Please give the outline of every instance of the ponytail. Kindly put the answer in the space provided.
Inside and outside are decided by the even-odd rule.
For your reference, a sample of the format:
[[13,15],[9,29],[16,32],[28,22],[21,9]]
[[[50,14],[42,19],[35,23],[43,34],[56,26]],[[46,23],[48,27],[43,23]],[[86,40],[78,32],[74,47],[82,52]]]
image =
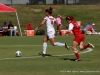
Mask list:
[[45,12],[48,12],[51,16],[52,12],[52,7],[48,8],[50,9],[45,9]]

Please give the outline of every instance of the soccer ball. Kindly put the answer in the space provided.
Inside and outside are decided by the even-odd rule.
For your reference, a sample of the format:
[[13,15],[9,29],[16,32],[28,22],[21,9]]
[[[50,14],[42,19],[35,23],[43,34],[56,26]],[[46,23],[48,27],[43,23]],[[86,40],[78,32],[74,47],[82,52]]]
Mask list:
[[21,57],[22,54],[21,51],[16,51],[15,56],[17,57]]

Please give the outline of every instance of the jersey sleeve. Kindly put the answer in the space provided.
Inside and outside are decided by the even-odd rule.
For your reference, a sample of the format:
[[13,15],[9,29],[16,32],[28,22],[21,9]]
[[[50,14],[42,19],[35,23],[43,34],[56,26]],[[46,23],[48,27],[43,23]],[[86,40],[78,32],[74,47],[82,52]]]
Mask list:
[[71,23],[70,22],[68,30],[71,30],[69,31],[73,30],[74,25]]
[[47,20],[47,17],[44,17],[44,20]]

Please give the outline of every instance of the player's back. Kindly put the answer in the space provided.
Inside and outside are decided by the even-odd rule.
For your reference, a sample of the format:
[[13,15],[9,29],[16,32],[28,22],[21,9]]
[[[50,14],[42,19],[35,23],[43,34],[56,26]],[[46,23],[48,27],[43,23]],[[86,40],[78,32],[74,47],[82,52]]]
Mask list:
[[51,16],[47,17],[47,15],[44,19],[46,20],[46,23],[47,31],[54,30],[54,22],[57,20],[53,17]]

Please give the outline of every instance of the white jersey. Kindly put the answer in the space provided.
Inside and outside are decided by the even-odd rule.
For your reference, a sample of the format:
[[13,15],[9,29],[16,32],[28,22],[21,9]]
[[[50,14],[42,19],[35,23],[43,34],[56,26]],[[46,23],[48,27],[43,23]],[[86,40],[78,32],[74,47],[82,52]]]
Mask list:
[[54,22],[57,20],[53,17],[51,16],[47,17],[47,16],[44,18],[46,21],[47,32],[54,31],[55,31],[54,26]]

